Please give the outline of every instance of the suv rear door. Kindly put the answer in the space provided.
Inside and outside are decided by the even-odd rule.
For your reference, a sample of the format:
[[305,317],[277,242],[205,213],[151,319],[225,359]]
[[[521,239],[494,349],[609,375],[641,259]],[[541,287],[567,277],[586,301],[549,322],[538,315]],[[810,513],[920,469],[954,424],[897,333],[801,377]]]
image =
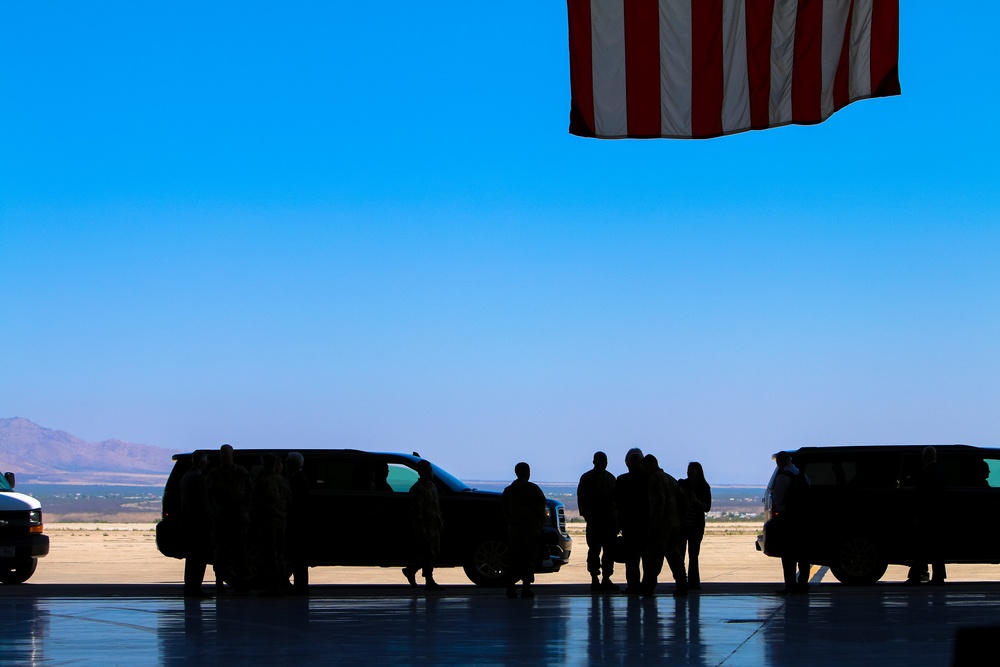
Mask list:
[[320,563],[361,564],[373,565],[398,563],[407,558],[411,531],[409,519],[408,491],[417,478],[416,471],[403,463],[362,454],[357,456],[346,455],[306,457],[304,469],[310,484],[311,518],[313,549],[312,560]]
[[[1000,510],[1000,451],[975,449],[963,447],[938,447],[937,452],[938,462],[945,475],[944,514],[946,518],[940,536],[942,553],[946,561],[992,562],[997,560],[1000,553],[1000,536],[988,523],[983,521],[983,517],[995,517]],[[901,491],[910,493],[916,503],[916,483],[922,464],[920,452],[904,455]],[[915,504],[912,511],[918,511]]]

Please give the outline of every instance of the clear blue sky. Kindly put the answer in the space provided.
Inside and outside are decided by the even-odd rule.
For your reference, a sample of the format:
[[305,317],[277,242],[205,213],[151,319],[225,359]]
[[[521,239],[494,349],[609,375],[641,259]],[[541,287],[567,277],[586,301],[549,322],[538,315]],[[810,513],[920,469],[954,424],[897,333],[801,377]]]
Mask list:
[[432,3],[262,2],[7,2],[0,16],[0,416],[18,416],[92,440],[115,437],[183,451],[230,442],[239,447],[348,447],[419,452],[465,479],[508,479],[517,460],[529,460],[539,481],[573,480],[589,466],[593,450],[608,451],[615,473],[631,445],[658,455],[666,470],[682,476],[687,460],[701,460],[712,483],[764,483],[777,449],[813,444],[929,442],[1000,445],[1000,232],[996,31],[999,3],[981,1],[961,10],[928,0],[902,0],[900,65],[903,96],[854,104],[819,126],[785,128],[707,141],[595,141],[570,136],[566,7],[556,0],[511,0],[503,4],[441,0]]

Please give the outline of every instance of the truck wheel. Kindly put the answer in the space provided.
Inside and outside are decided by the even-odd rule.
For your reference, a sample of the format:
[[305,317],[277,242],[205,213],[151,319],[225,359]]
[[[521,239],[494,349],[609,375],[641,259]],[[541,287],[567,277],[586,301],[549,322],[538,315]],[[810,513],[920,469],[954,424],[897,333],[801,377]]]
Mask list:
[[474,584],[485,587],[500,587],[506,584],[508,547],[505,541],[493,538],[488,538],[479,542],[468,558],[464,566],[465,573]]
[[863,536],[855,536],[844,541],[838,549],[835,560],[831,565],[830,569],[834,576],[842,583],[850,585],[870,585],[876,583],[883,575],[887,568],[887,563],[882,557],[876,543],[872,540]]
[[14,563],[10,564],[6,563],[0,564],[0,583],[5,584],[20,584],[28,580],[34,572],[37,566],[37,558],[27,561]]

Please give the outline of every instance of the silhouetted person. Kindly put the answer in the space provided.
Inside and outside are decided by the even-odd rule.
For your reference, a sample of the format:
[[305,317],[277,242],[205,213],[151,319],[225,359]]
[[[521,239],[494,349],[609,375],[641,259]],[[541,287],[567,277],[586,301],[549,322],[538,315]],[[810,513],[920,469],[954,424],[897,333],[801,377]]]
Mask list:
[[211,556],[212,547],[211,532],[211,519],[204,472],[208,461],[207,452],[197,450],[192,456],[192,467],[183,477],[180,484],[181,496],[181,522],[185,543],[184,596],[197,598],[212,597],[202,587],[208,560]]
[[418,568],[422,570],[422,575],[425,580],[425,589],[433,590],[442,588],[433,578],[434,564],[440,553],[441,533],[443,526],[443,516],[440,509],[439,495],[434,480],[433,469],[429,461],[421,460],[415,465],[420,478],[409,489],[409,500],[412,528],[415,542],[414,546],[418,556],[418,562],[404,568],[403,572],[411,586],[417,586],[415,576]]
[[784,587],[776,592],[783,595],[788,594],[807,593],[811,566],[807,559],[808,518],[806,508],[809,480],[794,464],[789,453],[782,451],[773,456],[779,472],[775,478],[773,494],[772,520],[777,522],[779,530]]
[[282,466],[280,458],[273,454],[264,454],[261,458],[262,467],[253,489],[252,517],[259,559],[258,563],[260,582],[263,588],[262,595],[273,597],[283,595],[287,580],[284,551],[287,508],[291,498],[291,489],[288,483],[281,475]]
[[605,452],[595,452],[593,460],[594,468],[581,476],[577,491],[579,511],[586,521],[586,539],[588,547],[587,566],[592,579],[591,591],[612,590],[619,590],[611,580],[614,570],[614,544],[618,531],[617,513],[614,494],[616,480],[613,474],[607,471],[608,460]]
[[511,598],[517,597],[516,585],[518,581],[523,582],[521,597],[528,598],[535,596],[529,587],[534,580],[535,563],[540,559],[541,529],[544,522],[546,501],[543,493],[537,485],[530,482],[530,467],[526,462],[520,462],[515,467],[516,480],[504,489],[502,496],[502,507],[508,525],[509,567],[507,590],[507,596]]
[[643,596],[650,597],[654,594],[658,576],[665,558],[675,581],[674,596],[682,596],[687,594],[687,583],[683,560],[681,526],[681,517],[683,513],[683,495],[676,480],[661,469],[655,455],[646,455],[643,460],[643,470],[647,477],[649,500],[649,532],[642,560],[643,566]]
[[643,453],[639,448],[632,448],[626,453],[625,462],[628,471],[617,478],[615,488],[615,498],[619,527],[622,535],[620,556],[624,562],[627,586],[625,592],[629,594],[638,594],[642,593],[640,561],[648,531],[649,501],[647,479],[642,469]]
[[212,515],[212,536],[214,551],[214,567],[216,582],[216,593],[224,593],[224,581],[241,591],[248,589],[248,532],[250,520],[250,503],[254,484],[246,468],[234,463],[234,452],[231,445],[225,444],[220,449],[221,463],[210,471],[205,479]]
[[906,583],[912,585],[921,583],[921,575],[928,570],[928,564],[932,567],[930,585],[942,585],[946,578],[946,570],[941,548],[945,540],[947,518],[945,508],[946,477],[936,458],[936,449],[932,447],[925,447],[922,452],[923,467],[916,480],[916,501],[915,505],[916,545],[920,560],[912,565],[908,573]]
[[294,582],[292,590],[295,595],[308,595],[309,563],[309,484],[303,469],[304,459],[300,452],[290,452],[286,460],[289,486],[291,491],[286,518],[285,534],[286,538],[286,555],[287,565]]
[[681,519],[682,527],[682,539],[681,552],[687,551],[688,557],[687,575],[688,587],[695,590],[700,590],[700,577],[699,558],[701,545],[705,532],[706,514],[711,508],[711,489],[705,478],[702,466],[699,462],[689,462],[687,470],[687,478],[678,481],[685,498],[685,510]]

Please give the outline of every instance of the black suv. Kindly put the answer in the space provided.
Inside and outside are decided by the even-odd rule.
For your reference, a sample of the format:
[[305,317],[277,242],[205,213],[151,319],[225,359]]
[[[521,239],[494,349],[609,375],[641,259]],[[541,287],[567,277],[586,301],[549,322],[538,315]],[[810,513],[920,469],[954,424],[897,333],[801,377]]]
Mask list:
[[[918,557],[916,526],[916,479],[922,467],[922,445],[877,445],[873,446],[807,447],[790,452],[794,464],[807,475],[812,485],[808,495],[807,543],[809,563],[828,566],[838,581],[849,584],[873,584],[881,578],[889,564],[909,565]],[[945,563],[1000,563],[1000,533],[983,518],[997,516],[1000,506],[1000,449],[988,449],[962,445],[935,446],[938,461],[946,476],[945,511],[949,519],[940,539]],[[765,519],[770,519],[772,491],[775,477],[771,477],[765,499]],[[757,549],[768,553],[766,523],[764,534],[758,537]]]
[[[415,469],[419,456],[394,453],[374,453],[355,450],[298,450],[305,456],[304,470],[310,486],[311,565],[402,567],[415,561],[407,491],[419,477]],[[501,493],[474,490],[437,466],[433,466],[444,522],[439,567],[462,566],[475,585],[494,586],[505,584],[507,555],[506,526],[501,507]],[[171,523],[180,515],[180,480],[191,467],[191,453],[173,455],[175,463],[165,487],[162,502],[162,520],[157,526],[157,548],[166,556],[181,558],[184,553]],[[556,572],[569,560],[572,541],[567,533],[564,508],[561,502],[547,498],[543,536],[545,556],[539,562],[537,572]],[[235,460],[257,478],[262,453],[275,453],[284,460],[290,450],[234,450]],[[209,470],[219,462],[218,451],[209,453]]]

